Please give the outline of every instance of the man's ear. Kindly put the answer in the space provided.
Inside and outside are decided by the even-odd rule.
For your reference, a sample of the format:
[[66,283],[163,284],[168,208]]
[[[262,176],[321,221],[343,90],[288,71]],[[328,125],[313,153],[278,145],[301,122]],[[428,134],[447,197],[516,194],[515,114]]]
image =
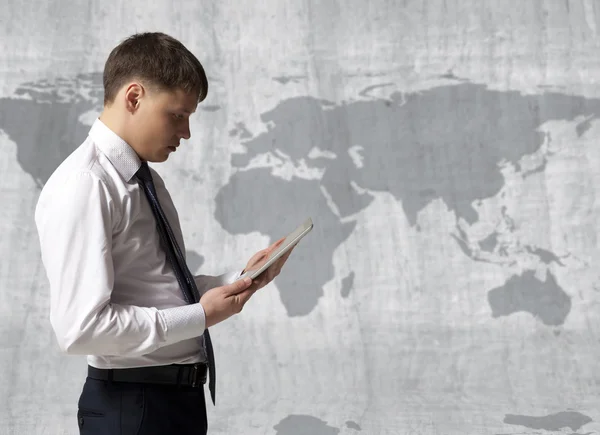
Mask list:
[[145,92],[144,87],[140,84],[135,82],[130,84],[129,84],[125,90],[125,100],[126,110],[131,113],[134,113],[139,109],[140,101],[143,96]]

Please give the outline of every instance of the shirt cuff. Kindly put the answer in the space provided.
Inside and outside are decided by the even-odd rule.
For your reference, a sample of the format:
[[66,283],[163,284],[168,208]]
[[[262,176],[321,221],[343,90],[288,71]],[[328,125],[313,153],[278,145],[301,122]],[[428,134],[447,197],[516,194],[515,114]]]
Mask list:
[[170,344],[202,335],[206,327],[206,319],[204,310],[200,302],[188,305],[160,310],[159,313],[163,318],[166,332],[166,343]]

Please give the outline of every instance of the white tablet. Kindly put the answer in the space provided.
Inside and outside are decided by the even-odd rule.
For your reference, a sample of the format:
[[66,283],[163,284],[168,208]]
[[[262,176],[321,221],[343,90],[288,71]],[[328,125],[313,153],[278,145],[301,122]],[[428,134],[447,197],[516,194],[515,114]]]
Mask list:
[[251,279],[255,279],[258,276],[300,241],[313,227],[313,223],[311,218],[308,219],[287,236],[283,242],[279,246],[279,247],[272,252],[268,260],[258,269],[245,272],[239,279],[242,279],[248,275]]

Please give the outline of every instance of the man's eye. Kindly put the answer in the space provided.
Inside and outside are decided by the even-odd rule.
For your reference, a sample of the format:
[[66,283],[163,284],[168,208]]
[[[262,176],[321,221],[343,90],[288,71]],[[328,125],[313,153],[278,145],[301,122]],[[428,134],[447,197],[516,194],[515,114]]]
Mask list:
[[181,114],[173,114],[174,117],[179,120],[183,119],[185,117]]

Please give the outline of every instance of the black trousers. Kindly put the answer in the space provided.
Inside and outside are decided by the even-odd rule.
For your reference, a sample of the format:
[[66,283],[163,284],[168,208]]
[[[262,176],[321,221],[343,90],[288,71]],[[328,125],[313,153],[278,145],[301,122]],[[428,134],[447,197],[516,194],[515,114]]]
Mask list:
[[185,435],[206,435],[208,426],[203,385],[198,388],[128,383],[98,380],[87,377],[79,399],[77,417],[80,435],[166,435],[170,434]]

